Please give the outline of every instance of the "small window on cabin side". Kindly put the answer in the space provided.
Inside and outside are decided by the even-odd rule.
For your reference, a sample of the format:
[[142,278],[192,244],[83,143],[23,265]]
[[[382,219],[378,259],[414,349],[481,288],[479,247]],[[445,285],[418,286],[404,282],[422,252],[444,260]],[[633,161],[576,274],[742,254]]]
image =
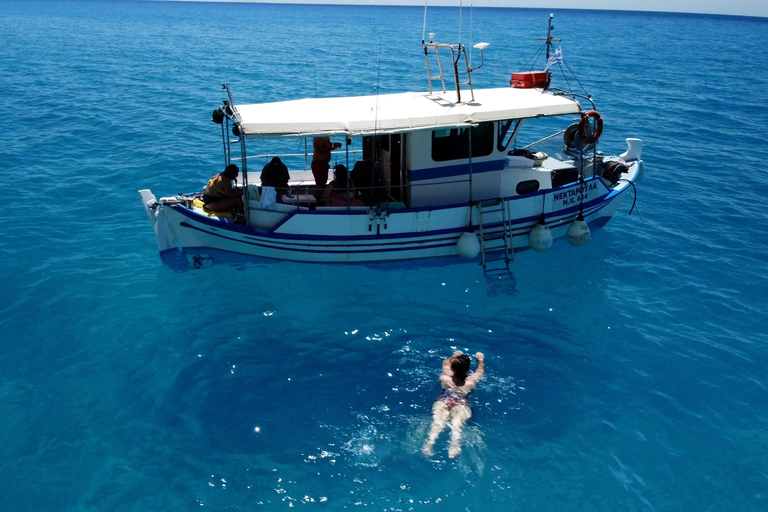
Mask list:
[[506,151],[520,124],[521,119],[510,119],[508,120],[498,122],[499,126],[497,144],[498,150],[503,152]]
[[525,180],[527,181],[522,181],[517,184],[516,189],[517,194],[520,195],[529,194],[538,191],[540,186],[539,182],[536,180]]
[[[443,161],[465,159],[469,158],[470,128],[437,129],[432,132],[432,159],[438,162]],[[494,126],[492,122],[482,123],[472,129],[471,137],[473,158],[490,155],[493,151]]]

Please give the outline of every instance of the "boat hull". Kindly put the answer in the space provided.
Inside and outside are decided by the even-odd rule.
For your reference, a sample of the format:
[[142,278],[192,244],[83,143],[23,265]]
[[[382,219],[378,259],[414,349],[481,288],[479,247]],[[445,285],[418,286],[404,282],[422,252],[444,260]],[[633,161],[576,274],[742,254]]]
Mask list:
[[197,261],[201,258],[218,260],[229,253],[235,259],[261,258],[307,262],[348,263],[367,263],[438,258],[455,258],[460,262],[456,244],[461,234],[470,226],[483,239],[486,252],[504,250],[503,230],[505,223],[513,251],[529,249],[528,234],[544,212],[546,221],[555,239],[565,236],[568,227],[581,211],[592,230],[602,227],[618,209],[633,180],[641,174],[642,161],[631,166],[628,178],[612,188],[602,179],[596,178],[523,196],[516,196],[476,205],[460,205],[437,208],[388,210],[379,208],[296,208],[281,212],[264,212],[265,216],[278,215],[269,228],[261,227],[256,219],[260,212],[252,212],[252,226],[240,225],[210,217],[179,204],[159,204],[149,189],[140,191],[144,207],[154,228],[159,250],[165,261]]

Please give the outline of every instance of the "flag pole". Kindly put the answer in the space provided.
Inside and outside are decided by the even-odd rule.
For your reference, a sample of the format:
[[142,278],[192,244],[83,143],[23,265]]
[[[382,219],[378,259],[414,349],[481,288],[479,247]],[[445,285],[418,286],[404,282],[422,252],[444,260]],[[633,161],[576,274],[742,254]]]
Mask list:
[[554,14],[552,13],[551,12],[548,22],[547,39],[546,37],[547,53],[546,51],[547,61],[551,56],[551,31],[553,27],[552,22]]

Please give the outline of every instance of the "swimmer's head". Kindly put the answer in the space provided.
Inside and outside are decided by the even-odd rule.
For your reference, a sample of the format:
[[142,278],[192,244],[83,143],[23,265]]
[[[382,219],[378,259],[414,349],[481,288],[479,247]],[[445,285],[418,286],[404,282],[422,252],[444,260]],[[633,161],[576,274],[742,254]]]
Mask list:
[[468,356],[462,353],[461,355],[453,356],[450,361],[450,365],[453,372],[453,380],[456,385],[460,386],[464,384],[467,374],[470,369],[470,360]]
[[451,367],[454,373],[461,373],[466,374],[470,369],[470,358],[465,354],[461,354],[451,358]]

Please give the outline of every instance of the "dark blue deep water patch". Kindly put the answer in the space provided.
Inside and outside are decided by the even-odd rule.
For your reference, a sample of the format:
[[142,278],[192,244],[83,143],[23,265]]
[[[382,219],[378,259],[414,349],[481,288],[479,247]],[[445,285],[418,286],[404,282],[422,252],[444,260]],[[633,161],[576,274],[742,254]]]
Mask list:
[[[161,196],[197,189],[222,166],[220,131],[209,120],[227,82],[238,102],[421,90],[428,85],[420,46],[423,8],[248,4],[4,0],[0,2],[0,73],[2,77],[0,152],[6,203],[0,214],[1,312],[0,405],[0,511],[283,510],[289,508],[404,510],[762,511],[768,509],[768,337],[764,331],[768,277],[764,164],[768,56],[762,50],[766,19],[599,11],[556,11],[555,26],[566,60],[595,100],[605,120],[604,151],[622,152],[627,135],[644,139],[646,173],[632,217],[629,202],[580,250],[560,241],[547,253],[521,252],[513,263],[514,280],[486,279],[477,265],[317,265],[265,262],[190,265],[183,273],[163,264],[136,190],[149,187]],[[431,460],[421,456],[441,361],[454,347],[487,354],[487,377],[479,384],[462,456],[449,461],[442,437]],[[537,49],[549,10],[474,9],[472,42],[489,41],[484,68],[473,75],[476,86],[503,86]],[[457,10],[430,8],[428,29],[444,41],[458,40]],[[469,11],[464,11],[464,39],[469,39]]]

